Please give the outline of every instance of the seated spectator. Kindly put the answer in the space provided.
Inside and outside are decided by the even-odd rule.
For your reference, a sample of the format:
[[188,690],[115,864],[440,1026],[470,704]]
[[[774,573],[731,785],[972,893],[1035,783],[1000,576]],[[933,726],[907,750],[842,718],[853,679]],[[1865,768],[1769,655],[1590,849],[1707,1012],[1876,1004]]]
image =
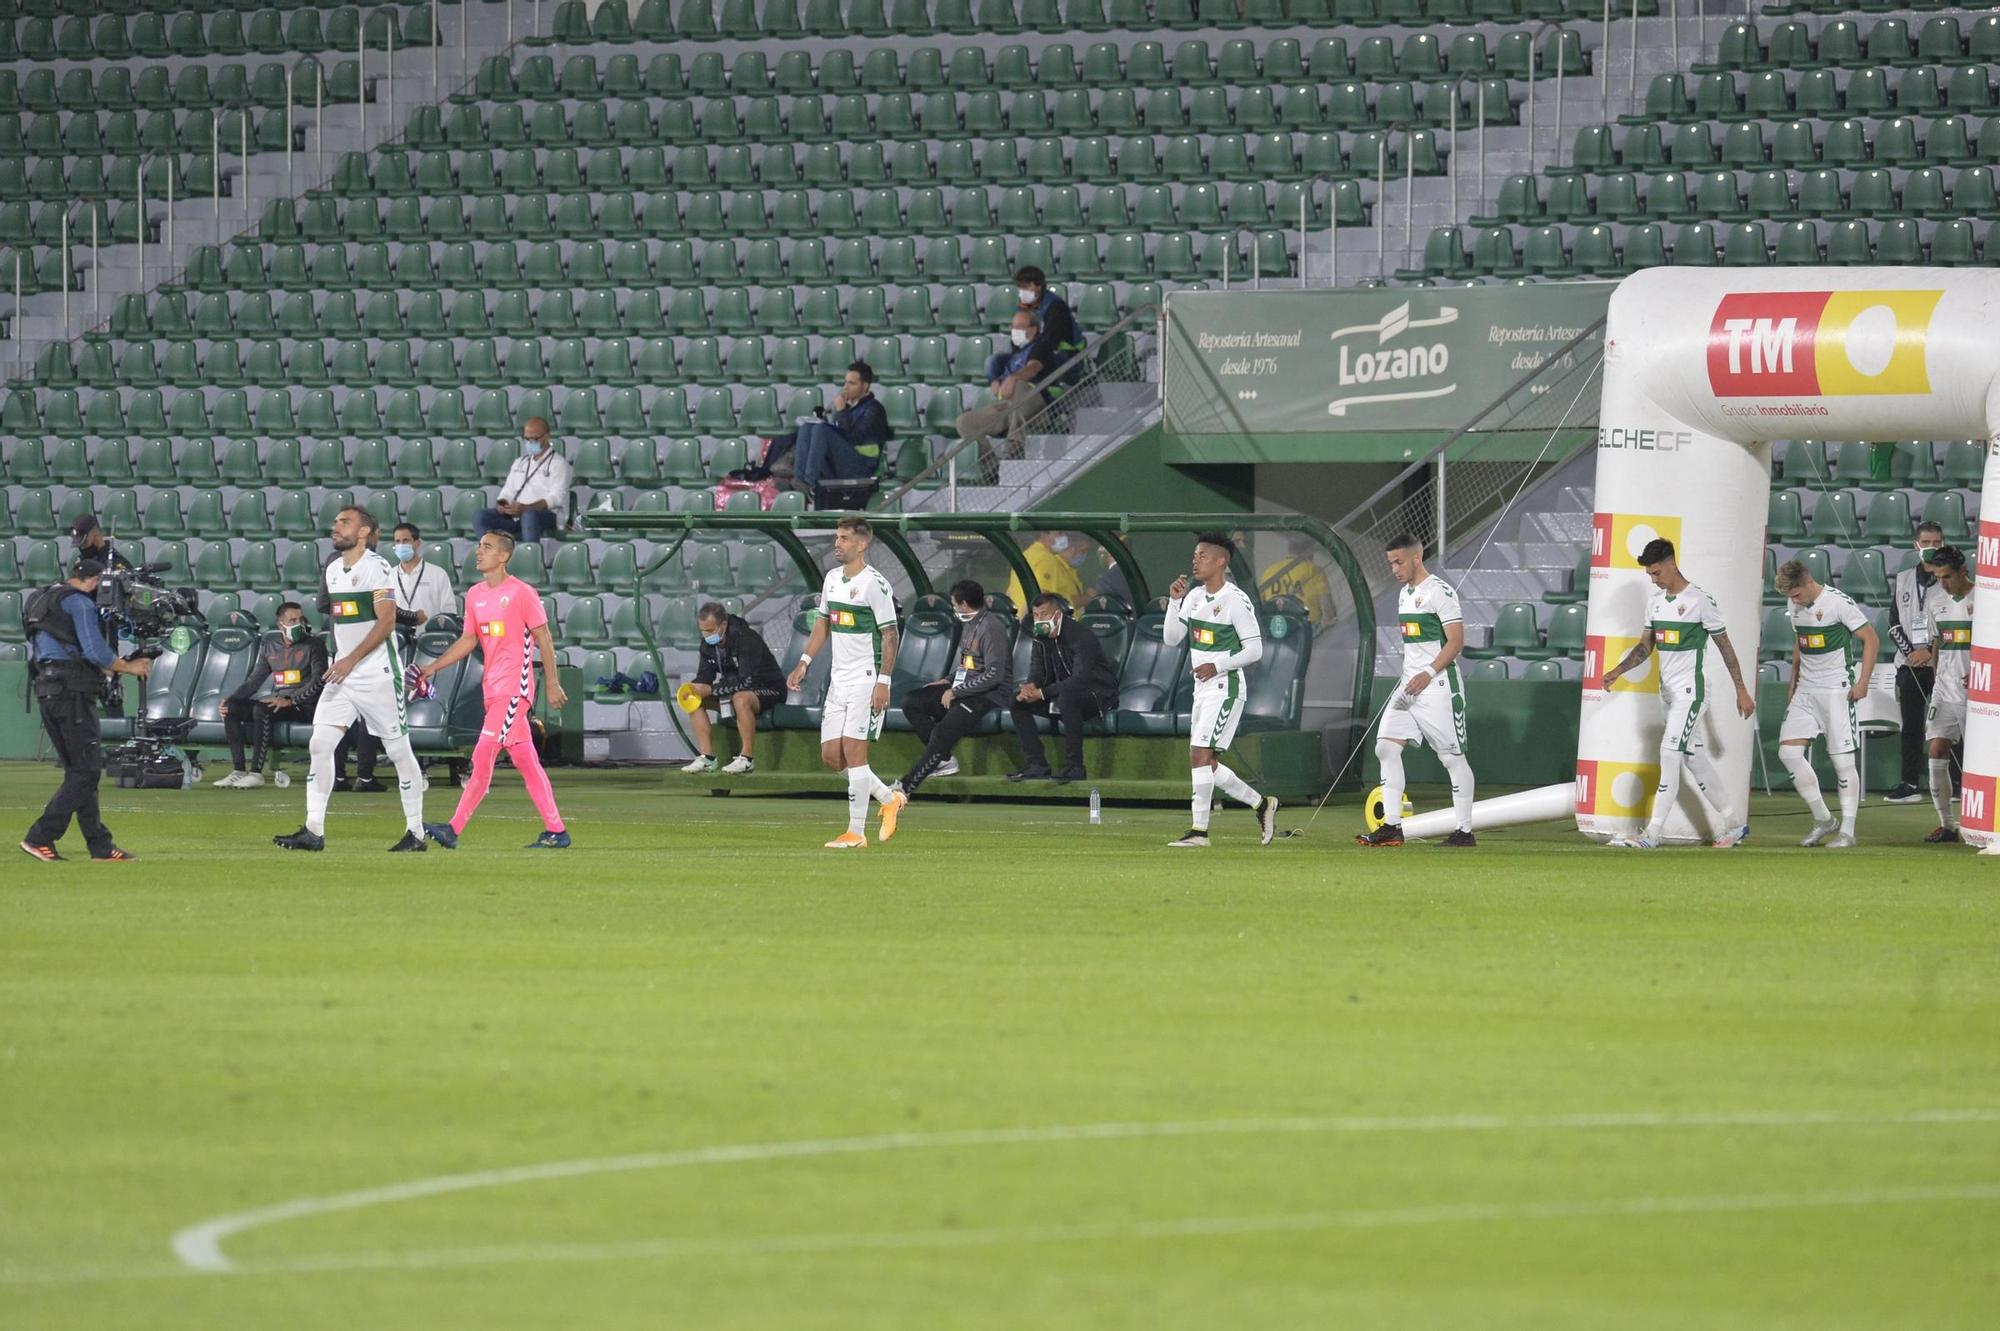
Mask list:
[[1004,453],[982,443],[980,453],[981,471],[988,479],[997,475],[997,462],[1002,456],[1017,457],[1022,453],[1026,425],[1044,403],[1045,396],[1031,387],[1048,366],[1037,358],[1041,328],[1039,318],[1031,308],[1016,309],[1010,330],[1011,351],[990,357],[987,364],[988,386],[994,401],[964,410],[954,424],[961,440],[984,440],[1004,436],[1008,443]]
[[473,520],[476,537],[496,530],[522,541],[537,543],[547,534],[561,530],[569,501],[572,476],[571,466],[554,447],[545,418],[529,418],[523,425],[524,451],[511,466],[495,506],[481,511]]
[[[329,658],[325,642],[310,631],[300,603],[286,600],[278,610],[276,631],[265,635],[259,645],[257,661],[242,685],[220,705],[232,761],[232,771],[215,783],[217,788],[253,788],[262,786],[271,736],[276,722],[310,723],[325,677]],[[254,757],[245,765],[245,731],[254,735]],[[261,699],[254,696],[268,680],[271,692]]]
[[394,528],[395,598],[399,626],[420,627],[437,616],[456,613],[457,601],[448,570],[424,560],[421,534],[413,524],[403,523]]
[[801,422],[793,433],[771,438],[762,465],[768,470],[796,449],[792,467],[795,487],[811,494],[823,480],[861,480],[877,474],[883,445],[893,437],[883,405],[871,392],[876,376],[867,361],[855,361],[847,369],[830,417],[825,408],[814,408],[815,420]]
[[[1092,544],[1083,537],[1062,532],[1052,531],[1043,533],[1022,552],[1035,578],[1040,592],[1058,596],[1069,606],[1085,605],[1094,593],[1083,581],[1078,569],[1089,557]],[[1009,601],[1017,610],[1026,604],[1026,593],[1018,575],[1012,575],[1007,590]]]
[[70,533],[76,558],[92,559],[104,564],[108,572],[116,573],[128,571],[134,566],[111,542],[94,515],[86,513],[76,517],[71,524]]
[[724,721],[734,718],[741,742],[740,753],[720,770],[728,775],[754,772],[753,753],[757,718],[783,702],[787,692],[785,677],[764,639],[740,616],[730,614],[722,604],[710,601],[698,610],[698,625],[702,638],[698,670],[689,685],[702,700],[702,707],[689,715],[698,755],[680,770],[690,774],[717,772],[709,711],[715,711]]
[[975,732],[986,713],[1006,703],[1011,695],[1012,656],[1007,625],[987,608],[987,594],[977,581],[964,580],[951,587],[950,601],[961,626],[954,654],[955,667],[950,679],[935,681],[913,690],[903,701],[903,712],[926,748],[895,789],[906,800],[913,797],[922,782],[932,776],[954,776],[960,771],[952,752],[958,740]]
[[[1023,759],[1022,769],[1008,775],[1009,781],[1052,780],[1062,783],[1086,779],[1082,729],[1088,720],[1115,710],[1118,700],[1118,671],[1105,655],[1095,632],[1074,619],[1061,597],[1046,593],[1036,598],[1032,610],[1033,655],[1029,678],[1022,682],[1010,708]],[[1051,772],[1035,720],[1039,717],[1050,718],[1063,741],[1064,764],[1060,772]]]
[[1027,266],[1015,271],[1019,307],[1033,310],[1040,326],[1038,357],[1047,369],[1053,370],[1083,348],[1083,335],[1067,302],[1048,286],[1045,274],[1037,267]]

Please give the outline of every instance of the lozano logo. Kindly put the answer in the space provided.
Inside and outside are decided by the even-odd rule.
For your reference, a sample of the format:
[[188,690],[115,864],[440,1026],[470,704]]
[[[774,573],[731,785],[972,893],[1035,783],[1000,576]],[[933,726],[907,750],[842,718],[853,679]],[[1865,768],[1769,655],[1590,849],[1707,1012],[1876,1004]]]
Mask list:
[[1961,825],[1967,829],[1990,833],[1995,830],[1995,810],[1996,778],[1991,775],[1978,775],[1968,771],[1963,774],[1961,790]]
[[1367,403],[1391,403],[1442,397],[1456,391],[1455,381],[1430,388],[1422,383],[1448,374],[1451,348],[1442,340],[1393,347],[1388,344],[1413,332],[1456,324],[1459,314],[1457,307],[1443,305],[1435,315],[1413,319],[1410,302],[1404,302],[1373,323],[1352,325],[1333,331],[1328,338],[1335,347],[1335,383],[1343,390],[1358,386],[1388,386],[1394,391],[1345,394],[1328,402],[1327,414],[1344,417],[1352,407]]
[[2000,580],[2000,521],[1982,519],[1979,524],[1976,543],[1976,576],[1982,580]]
[[1711,388],[1719,397],[1807,397],[1929,393],[1926,353],[1928,327],[1943,290],[1736,293],[1720,298],[1708,333],[1707,368]]
[[1970,649],[1967,689],[1969,702],[1975,704],[2000,704],[2000,688],[1996,688],[1996,665],[2000,665],[2000,648],[1975,646]]

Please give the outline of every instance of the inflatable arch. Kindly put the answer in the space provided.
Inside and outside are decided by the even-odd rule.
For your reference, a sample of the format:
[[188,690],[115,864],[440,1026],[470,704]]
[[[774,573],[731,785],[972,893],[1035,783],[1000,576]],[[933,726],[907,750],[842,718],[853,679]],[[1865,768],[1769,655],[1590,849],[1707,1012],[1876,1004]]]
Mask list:
[[[1773,439],[1990,439],[2000,425],[2000,274],[1982,270],[1908,268],[1790,269],[1737,270],[1652,269],[1625,280],[1612,297],[1606,326],[1586,662],[1575,797],[1578,830],[1600,839],[1641,827],[1655,786],[1662,721],[1651,663],[1605,693],[1593,677],[1622,656],[1638,635],[1650,585],[1632,555],[1655,534],[1674,541],[1684,573],[1715,597],[1746,675],[1756,668]],[[1977,562],[1972,694],[1967,724],[1962,818],[1966,841],[1983,845],[1994,836],[1994,775],[2000,772],[2000,583],[2000,522],[1983,520],[1967,565]],[[1710,652],[1707,739],[1736,808],[1747,807],[1756,722],[1738,717],[1722,661]],[[1699,807],[1684,783],[1681,803],[1666,825],[1670,840],[1693,841],[1706,831],[1689,814]],[[1990,448],[1982,487],[2000,491]]]

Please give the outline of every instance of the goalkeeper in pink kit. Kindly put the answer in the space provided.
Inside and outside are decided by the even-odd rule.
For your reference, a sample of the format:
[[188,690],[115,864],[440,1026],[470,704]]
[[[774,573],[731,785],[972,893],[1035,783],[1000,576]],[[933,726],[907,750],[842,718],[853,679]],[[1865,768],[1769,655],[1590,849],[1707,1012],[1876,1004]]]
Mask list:
[[451,850],[487,792],[499,754],[504,748],[523,780],[546,829],[529,849],[566,849],[572,843],[556,805],[551,784],[534,750],[529,718],[535,695],[534,671],[526,644],[532,635],[543,665],[547,695],[553,707],[562,708],[567,697],[558,680],[556,654],[538,592],[507,572],[515,541],[503,532],[487,532],[478,543],[474,563],[483,580],[467,590],[464,600],[464,635],[420,672],[425,682],[470,655],[476,646],[483,651],[485,719],[458,807],[449,823],[424,823],[425,836]]

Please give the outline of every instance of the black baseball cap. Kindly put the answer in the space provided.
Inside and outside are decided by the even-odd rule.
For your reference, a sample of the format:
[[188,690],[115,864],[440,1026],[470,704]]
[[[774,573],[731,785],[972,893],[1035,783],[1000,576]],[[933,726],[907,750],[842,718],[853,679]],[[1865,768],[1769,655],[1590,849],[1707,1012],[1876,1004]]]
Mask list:
[[79,542],[90,533],[98,530],[100,526],[97,518],[92,514],[86,513],[76,517],[70,526],[70,536],[74,542]]
[[85,557],[74,561],[71,567],[70,576],[77,579],[86,579],[100,576],[105,572],[106,566],[101,560]]

